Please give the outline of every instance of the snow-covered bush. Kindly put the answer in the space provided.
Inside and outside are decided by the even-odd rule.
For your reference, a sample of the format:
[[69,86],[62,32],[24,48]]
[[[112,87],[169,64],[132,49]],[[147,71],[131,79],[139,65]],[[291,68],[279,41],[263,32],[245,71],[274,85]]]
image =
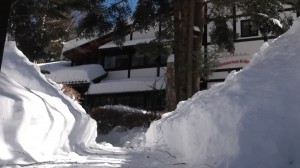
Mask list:
[[116,126],[107,134],[98,134],[96,141],[100,143],[106,142],[112,144],[113,146],[129,148],[135,148],[140,147],[143,142],[145,138],[145,135],[144,135],[147,129],[148,128],[142,127],[137,127],[130,129],[126,128],[128,127],[120,126]]
[[108,106],[99,107],[92,109],[90,113],[90,116],[96,120],[98,124],[98,133],[100,133],[105,134],[110,132],[114,127],[119,126],[123,126],[129,129],[136,127],[149,127],[150,123],[154,120],[160,118],[160,116],[154,115],[156,114],[146,112],[146,111],[125,106],[117,105],[114,106],[110,105],[106,105]]

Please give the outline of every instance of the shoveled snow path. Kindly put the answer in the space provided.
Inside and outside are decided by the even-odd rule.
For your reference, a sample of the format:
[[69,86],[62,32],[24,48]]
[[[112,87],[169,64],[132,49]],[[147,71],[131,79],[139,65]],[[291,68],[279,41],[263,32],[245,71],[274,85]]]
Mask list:
[[176,158],[171,154],[167,152],[163,151],[151,151],[146,149],[142,150],[138,150],[130,149],[108,146],[104,146],[100,145],[100,149],[91,149],[89,153],[83,153],[81,157],[74,153],[69,155],[68,157],[73,159],[59,159],[55,161],[52,161],[40,163],[34,163],[23,165],[7,165],[3,167],[14,167],[37,168],[61,168],[65,167],[80,168],[107,168],[111,167],[118,168],[175,168],[181,168],[187,166],[186,163],[180,163],[176,162]]

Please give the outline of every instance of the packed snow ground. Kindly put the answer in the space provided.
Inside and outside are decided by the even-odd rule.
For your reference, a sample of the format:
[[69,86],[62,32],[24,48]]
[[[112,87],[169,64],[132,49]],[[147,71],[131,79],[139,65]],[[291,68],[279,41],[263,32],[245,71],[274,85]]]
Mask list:
[[249,65],[240,72],[232,72],[225,82],[217,85],[206,91],[199,92],[187,101],[179,103],[177,108],[174,112],[166,114],[162,119],[151,124],[145,135],[139,134],[139,145],[126,148],[118,148],[106,143],[97,144],[95,141],[96,137],[96,123],[84,111],[78,104],[59,91],[60,86],[47,80],[39,71],[38,67],[28,61],[12,42],[6,44],[3,65],[3,70],[0,76],[0,104],[1,108],[0,117],[0,166],[53,167],[125,167],[136,168],[147,167],[158,168],[162,167],[215,168],[278,168],[287,167],[296,168],[300,167],[300,120],[299,106],[300,94],[299,88],[300,82],[300,20],[298,19],[290,30],[269,45],[264,44],[260,52],[255,55]]

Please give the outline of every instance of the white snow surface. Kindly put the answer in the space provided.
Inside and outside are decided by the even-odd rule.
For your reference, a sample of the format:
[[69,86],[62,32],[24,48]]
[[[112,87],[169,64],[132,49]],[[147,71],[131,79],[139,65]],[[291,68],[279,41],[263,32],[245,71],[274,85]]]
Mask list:
[[45,74],[46,78],[48,78],[56,82],[57,83],[90,83],[92,80],[102,76],[106,74],[106,73],[101,65],[97,64],[92,64],[76,66],[71,67],[71,63],[67,61],[59,61],[59,62],[40,64],[39,63],[40,69],[49,71],[51,73],[49,74]]
[[256,54],[248,66],[239,72],[232,72],[226,79],[224,83],[216,85],[209,90],[199,92],[187,101],[179,103],[175,111],[167,114],[160,120],[152,123],[146,134],[146,147],[168,151],[177,158],[178,162],[187,163],[188,167],[203,168],[211,167],[216,168],[281,168],[286,167],[296,168],[300,167],[300,117],[299,108],[300,92],[299,88],[300,82],[300,74],[299,70],[300,60],[300,20],[298,19],[289,31],[271,43],[269,47],[265,43],[260,52]]
[[268,46],[264,44],[260,52],[254,55],[249,65],[239,72],[232,72],[222,84],[215,85],[209,90],[198,92],[189,100],[179,103],[175,111],[165,114],[162,119],[154,122],[146,132],[144,145],[137,149],[116,148],[106,143],[96,144],[96,123],[84,111],[79,105],[63,94],[57,84],[48,82],[39,71],[39,67],[32,63],[16,48],[15,43],[8,42],[5,47],[4,57],[0,82],[0,167],[16,167],[25,166],[29,168],[38,167],[111,167],[150,168],[168,168],[172,167],[189,168],[293,168],[300,168],[300,117],[299,108],[300,92],[298,88],[300,84],[300,75],[299,71],[300,59],[300,20],[298,19],[289,31],[274,41]]
[[[140,39],[128,40],[123,43],[122,46],[132,46],[136,45],[140,43],[147,43],[155,39],[156,38],[142,38],[144,39]],[[109,42],[111,43],[108,43],[104,45],[99,47],[99,49],[104,49],[111,48],[120,47],[118,46],[113,42]]]
[[114,146],[120,147],[133,148],[140,147],[144,140],[144,134],[146,130],[146,128],[142,127],[136,127],[132,129],[129,130],[128,128],[120,126],[118,126],[114,128],[108,134],[98,135],[96,141],[100,143],[101,142],[106,142],[111,144]]
[[262,13],[258,13],[258,15],[260,15],[266,18],[268,18],[273,21],[273,23],[281,28],[283,27],[283,26],[279,20],[274,18],[271,18],[267,15]]
[[272,18],[272,20],[274,24],[279,26],[281,29],[283,26],[279,20],[277,19]]
[[50,84],[40,72],[38,66],[28,61],[21,51],[18,50],[14,42],[7,42],[5,46],[3,64],[0,83],[0,150],[0,165],[17,164],[23,164],[35,162],[53,161],[58,156],[63,156],[67,157],[71,152],[84,153],[91,147],[96,147],[95,139],[97,134],[96,129],[96,122],[87,115],[82,107],[77,103],[73,101],[61,92],[59,86],[53,83]]
[[62,53],[66,51],[77,47],[86,43],[95,39],[97,38],[95,37],[93,38],[87,38],[75,39],[65,42],[64,41],[64,46],[62,50]]

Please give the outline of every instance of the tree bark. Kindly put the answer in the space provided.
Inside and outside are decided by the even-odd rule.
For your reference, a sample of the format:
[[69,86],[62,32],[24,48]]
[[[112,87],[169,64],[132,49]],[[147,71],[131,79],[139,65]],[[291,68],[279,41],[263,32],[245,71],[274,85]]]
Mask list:
[[0,16],[0,72],[1,70],[2,63],[3,57],[4,46],[5,44],[7,31],[8,21],[11,5],[11,0],[6,0],[8,1],[3,1],[1,6],[0,7],[2,14]]
[[194,42],[193,48],[194,52],[193,58],[194,62],[193,68],[194,66],[193,77],[193,81],[192,86],[193,90],[193,94],[199,91],[200,89],[201,72],[202,58],[202,46],[204,30],[205,20],[205,0],[200,0],[196,2],[195,3],[195,13],[194,11],[195,17],[195,26],[199,28],[200,32],[199,31],[196,37],[195,35]]
[[186,55],[187,57],[186,71],[187,81],[186,88],[187,92],[186,94],[187,98],[191,97],[193,93],[193,68],[193,46],[194,28],[194,17],[195,15],[194,10],[195,8],[194,3],[195,5],[194,0],[189,0],[187,12],[188,12],[187,19],[187,41]]
[[186,75],[187,69],[186,64],[187,62],[186,55],[188,43],[187,42],[187,26],[188,15],[189,1],[183,0],[179,0],[175,1],[175,7],[174,28],[175,33],[174,38],[174,46],[175,62],[176,94],[176,101],[177,103],[183,100],[187,99],[186,89],[187,89],[186,85],[187,83],[186,79],[187,79]]
[[172,111],[175,110],[177,104],[176,101],[175,81],[174,68],[174,62],[168,60],[167,67],[167,76],[166,93],[167,98],[166,96],[167,101],[166,103],[166,107],[168,111]]
[[[198,1],[192,0],[176,0],[174,6],[174,44],[175,66],[175,77],[176,99],[176,103],[177,103],[190,97],[196,92],[200,90],[200,84],[201,58],[202,58],[201,53],[202,43],[205,21],[204,9],[205,1],[203,0]],[[197,34],[197,38],[194,38],[194,26],[198,26],[200,30]]]
[[180,45],[182,47],[180,37],[181,39],[181,30],[180,32],[181,26],[181,12],[182,0],[176,0],[174,6],[174,53],[175,71],[175,85],[176,95],[176,105],[180,100],[179,96],[180,94],[180,69],[180,61],[181,49]]

